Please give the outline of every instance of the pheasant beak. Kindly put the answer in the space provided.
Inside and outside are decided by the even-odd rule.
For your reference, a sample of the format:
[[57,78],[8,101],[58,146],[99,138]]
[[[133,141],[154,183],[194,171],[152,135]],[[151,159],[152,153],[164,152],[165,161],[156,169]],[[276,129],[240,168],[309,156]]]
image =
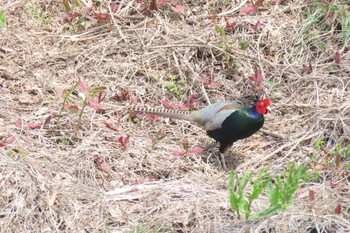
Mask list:
[[266,107],[267,113],[271,111],[272,110],[270,106],[268,106]]

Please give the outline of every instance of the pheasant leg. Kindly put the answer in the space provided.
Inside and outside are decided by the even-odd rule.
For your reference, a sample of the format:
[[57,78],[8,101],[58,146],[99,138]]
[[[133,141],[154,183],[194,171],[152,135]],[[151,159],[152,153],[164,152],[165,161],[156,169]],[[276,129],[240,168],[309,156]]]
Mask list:
[[220,153],[220,161],[222,166],[224,170],[227,170],[225,158],[224,153]]

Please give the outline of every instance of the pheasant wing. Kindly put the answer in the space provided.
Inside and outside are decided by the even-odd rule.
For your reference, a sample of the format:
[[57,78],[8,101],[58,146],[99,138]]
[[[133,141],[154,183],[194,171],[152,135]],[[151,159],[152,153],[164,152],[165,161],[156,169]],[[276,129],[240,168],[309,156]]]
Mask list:
[[[208,125],[212,125],[221,124],[220,119],[224,120],[224,117],[227,113],[226,109],[227,110],[232,111],[230,112],[235,111],[236,105],[235,103],[226,101],[227,102],[221,102],[210,105],[200,110],[196,111],[192,113],[192,120],[202,126]],[[215,118],[218,117],[217,121],[213,118]],[[213,122],[211,123],[208,122]]]
[[233,108],[230,109],[222,109],[218,112],[216,114],[210,121],[206,123],[203,127],[206,131],[210,131],[214,130],[219,129],[222,127],[222,124],[225,120],[228,117],[234,112],[237,110]]

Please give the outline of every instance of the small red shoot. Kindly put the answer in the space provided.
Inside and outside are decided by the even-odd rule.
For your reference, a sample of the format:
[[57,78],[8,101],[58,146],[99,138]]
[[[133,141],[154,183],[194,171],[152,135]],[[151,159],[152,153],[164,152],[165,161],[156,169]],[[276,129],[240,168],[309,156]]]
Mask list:
[[342,209],[340,204],[337,204],[336,208],[335,209],[335,214],[340,215],[342,213]]
[[114,12],[117,10],[118,6],[116,2],[112,2],[110,5],[111,11]]
[[251,74],[250,77],[251,80],[257,83],[261,83],[265,80],[264,79],[262,75],[258,69],[256,65],[254,68],[254,74]]
[[106,95],[103,95],[103,91],[100,91],[98,97],[98,102],[100,103],[105,99]]
[[78,14],[74,12],[74,13],[69,14],[64,16],[63,19],[64,22],[70,22],[78,16]]
[[176,156],[184,156],[186,153],[186,151],[172,150],[172,153]]
[[159,5],[166,5],[166,4],[171,2],[171,0],[160,0],[158,1]]
[[256,9],[253,4],[250,4],[246,7],[241,8],[240,12],[239,13],[240,16],[251,15],[255,14],[256,13]]
[[50,115],[45,119],[44,126],[47,126],[51,121],[53,117],[53,115]]
[[23,127],[22,126],[22,121],[19,117],[15,122],[15,126],[19,128]]
[[181,151],[177,150],[172,150],[172,153],[176,156],[183,156],[187,154],[198,155],[202,154],[204,151],[204,149],[199,147],[194,147],[196,148],[191,148],[188,150]]
[[181,5],[177,5],[175,6],[171,6],[171,9],[176,13],[184,14],[185,12],[185,8]]
[[261,24],[259,20],[253,27],[253,29],[255,32],[259,30],[261,28]]
[[343,187],[343,183],[339,182],[332,182],[330,186],[332,189],[341,189]]
[[206,84],[208,88],[215,89],[219,89],[221,86],[221,84],[217,82],[214,82],[214,75],[212,74],[210,78],[210,79],[203,77],[199,79],[203,82],[202,83]]
[[4,147],[8,145],[9,144],[10,144],[16,140],[18,138],[14,137],[10,137],[8,138],[4,141],[0,141],[0,147]]
[[339,51],[336,51],[334,58],[336,64],[340,64],[341,62],[341,55]]
[[118,141],[122,146],[124,151],[128,150],[127,149],[127,145],[129,141],[130,135],[126,134],[127,135],[121,135],[118,140]]
[[254,5],[257,6],[262,6],[262,5],[264,1],[265,0],[257,0]]
[[40,129],[42,126],[42,124],[38,123],[28,123],[27,126],[31,129]]
[[94,16],[94,18],[98,20],[99,21],[108,21],[110,17],[111,16],[107,13],[101,13],[93,12]]
[[344,53],[346,53],[350,51],[350,45],[346,47],[345,46]]
[[90,89],[89,85],[85,82],[81,80],[79,80],[77,84],[77,89],[81,92],[86,94],[87,93],[91,90]]
[[313,68],[310,62],[307,64],[303,64],[303,67],[304,71],[308,74],[312,73],[313,69]]
[[236,23],[234,22],[230,23],[227,18],[228,17],[224,17],[225,23],[226,23],[225,28],[225,30],[232,30],[236,27]]
[[162,100],[161,103],[163,106],[169,109],[187,110],[188,108],[189,107],[183,104],[172,104],[165,100]]
[[135,104],[136,103],[135,99],[136,98],[131,95],[129,95],[129,100],[130,104]]
[[264,86],[256,86],[258,87],[253,87],[253,90],[258,91],[265,91],[266,90]]
[[96,166],[98,169],[106,172],[109,173],[110,169],[110,168],[104,161],[103,163],[99,157],[96,157],[94,160],[94,162]]
[[315,191],[311,190],[309,190],[309,200],[311,201],[315,201]]
[[72,110],[77,111],[80,109],[75,105],[73,105],[69,103],[67,103],[66,105],[65,103],[64,109],[67,110]]
[[151,0],[150,3],[149,7],[149,11],[152,11],[150,12],[154,11],[158,11],[157,2],[157,0]]
[[197,147],[189,149],[189,153],[191,154],[198,155],[202,154],[204,151],[204,149],[199,147]]
[[119,126],[114,127],[116,126],[112,126],[112,124],[110,124],[107,120],[103,120],[103,122],[106,126],[108,128],[114,131],[117,131],[118,127]]
[[88,100],[87,100],[89,104],[90,107],[96,110],[102,110],[104,109],[104,105],[103,104],[98,101],[100,100],[91,99],[93,98],[88,98]]
[[129,91],[127,90],[121,90],[117,92],[115,96],[115,99],[118,101],[126,101],[129,97]]
[[193,105],[196,99],[196,93],[192,94],[187,98],[186,105],[189,107]]

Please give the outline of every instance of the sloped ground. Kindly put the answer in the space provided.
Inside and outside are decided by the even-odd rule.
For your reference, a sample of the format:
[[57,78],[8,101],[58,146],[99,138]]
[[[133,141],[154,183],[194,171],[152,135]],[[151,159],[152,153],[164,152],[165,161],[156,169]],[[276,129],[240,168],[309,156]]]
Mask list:
[[[97,22],[90,11],[84,11],[70,23],[63,20],[67,14],[61,2],[31,1],[1,1],[0,8],[6,15],[6,27],[0,29],[0,86],[0,136],[3,142],[16,138],[14,142],[0,148],[0,232],[154,232],[268,232],[303,232],[326,229],[330,232],[349,232],[349,170],[321,165],[326,160],[333,165],[335,159],[314,148],[319,139],[325,142],[324,147],[330,150],[340,143],[348,143],[350,131],[350,94],[349,55],[342,43],[342,33],[337,20],[330,18],[328,31],[321,31],[321,21],[312,25],[306,15],[306,4],[284,1],[279,4],[265,3],[254,16],[238,16],[240,4],[199,1],[192,5],[179,2],[186,10],[185,16],[160,7],[157,14],[150,16],[141,11],[142,4],[129,1],[119,5],[111,20]],[[228,172],[223,171],[215,154],[215,146],[200,128],[189,123],[165,119],[153,120],[147,119],[135,123],[129,120],[128,108],[133,104],[161,108],[161,99],[173,103],[185,103],[190,94],[197,93],[193,108],[199,108],[219,100],[244,101],[263,92],[252,90],[256,85],[249,78],[257,66],[265,80],[266,95],[271,99],[273,111],[267,116],[264,130],[248,139],[235,143],[229,153],[237,155],[227,158],[229,168],[241,174],[264,167],[278,174],[286,168],[291,161],[307,165],[312,174],[318,174],[319,178],[300,186],[292,208],[275,216],[255,221],[238,220],[229,208]],[[72,107],[61,112],[65,95],[79,80],[105,95],[100,107],[86,106],[79,121],[79,111]],[[206,148],[204,154],[185,157],[174,156],[173,150],[183,150],[182,143],[190,146]],[[214,26],[219,25],[224,28],[226,24],[223,16],[237,24],[234,30],[221,35]],[[83,104],[76,91],[69,96],[70,104],[81,108]],[[267,198],[263,197],[253,204],[256,211],[269,205]],[[125,151],[118,139],[123,135],[131,135]],[[78,27],[82,23],[91,23],[90,27],[73,32],[72,27]],[[335,54],[338,49],[341,53],[341,64],[335,64]],[[203,78],[214,78],[215,85],[203,84]],[[338,203],[343,208],[340,215],[333,213]],[[252,27],[258,20],[262,25],[257,33]],[[309,200],[309,190],[315,191],[315,202]],[[311,73],[302,66],[309,63],[313,65]],[[167,88],[171,82],[176,83],[172,91]],[[341,1],[332,1],[339,6]],[[225,50],[225,44],[232,48]]]

